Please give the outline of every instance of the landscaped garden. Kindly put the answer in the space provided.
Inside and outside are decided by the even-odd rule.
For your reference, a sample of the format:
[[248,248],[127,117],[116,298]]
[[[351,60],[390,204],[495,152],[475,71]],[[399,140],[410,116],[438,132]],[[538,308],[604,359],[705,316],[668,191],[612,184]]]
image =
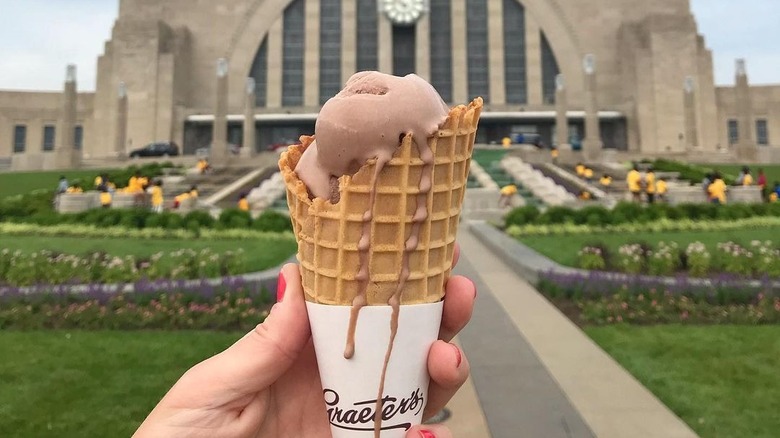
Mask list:
[[780,367],[780,251],[776,234],[780,229],[780,211],[776,204],[651,206],[620,204],[612,211],[597,206],[582,209],[550,208],[543,212],[528,207],[515,210],[507,216],[507,234],[559,264],[581,270],[540,272],[537,288],[551,301],[703,437],[773,437],[780,428],[780,419],[772,406],[780,385],[773,376]]
[[[74,214],[58,214],[53,208],[54,193],[60,174],[90,190],[99,170],[65,172],[7,173],[0,176],[0,349],[3,359],[0,368],[4,391],[0,391],[0,428],[3,437],[129,436],[167,390],[187,368],[225,348],[264,319],[276,298],[258,279],[241,275],[261,271],[277,266],[294,254],[297,247],[288,217],[271,211],[254,218],[247,212],[227,208],[216,218],[206,211],[154,213],[145,209],[96,209]],[[136,170],[149,177],[162,175],[165,164],[106,171],[120,188]]]

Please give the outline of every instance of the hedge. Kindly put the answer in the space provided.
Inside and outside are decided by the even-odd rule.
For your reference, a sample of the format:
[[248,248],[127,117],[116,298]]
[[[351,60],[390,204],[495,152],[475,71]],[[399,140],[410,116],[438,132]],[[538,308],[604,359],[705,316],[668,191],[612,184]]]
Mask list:
[[616,225],[627,223],[648,223],[662,219],[677,220],[685,219],[692,220],[736,220],[754,217],[775,216],[780,216],[780,203],[736,204],[717,205],[711,204],[684,204],[673,206],[662,204],[643,206],[635,203],[621,202],[611,210],[601,206],[590,206],[580,209],[576,209],[565,207],[550,207],[543,212],[532,206],[521,207],[513,210],[505,216],[505,226],[572,224],[597,226]]

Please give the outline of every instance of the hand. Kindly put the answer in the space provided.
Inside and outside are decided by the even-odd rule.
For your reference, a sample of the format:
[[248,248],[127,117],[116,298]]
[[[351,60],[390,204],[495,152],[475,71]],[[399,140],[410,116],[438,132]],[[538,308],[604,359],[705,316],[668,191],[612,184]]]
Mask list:
[[[281,302],[277,303],[266,320],[226,350],[196,365],[184,374],[150,414],[134,435],[139,438],[151,437],[266,438],[327,438],[331,437],[299,273],[297,265],[289,264],[282,269],[279,282],[284,285]],[[464,277],[456,276],[448,280],[439,340],[432,345],[428,359],[428,368],[431,379],[428,402],[423,416],[427,419],[442,409],[469,376],[469,365],[462,351],[449,341],[464,327],[470,318],[476,293],[474,284]],[[425,425],[411,428],[405,436],[416,438],[450,438],[452,434],[442,425]]]

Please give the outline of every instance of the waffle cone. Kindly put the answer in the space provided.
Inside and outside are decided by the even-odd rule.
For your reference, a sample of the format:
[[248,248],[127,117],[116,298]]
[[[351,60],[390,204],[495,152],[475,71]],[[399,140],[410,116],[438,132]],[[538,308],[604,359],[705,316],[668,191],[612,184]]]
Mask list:
[[[363,230],[363,216],[370,206],[370,184],[377,160],[370,160],[354,176],[344,175],[339,180],[340,201],[334,204],[323,198],[310,199],[307,188],[294,171],[303,152],[314,141],[314,137],[302,136],[300,145],[291,146],[282,154],[279,164],[286,186],[291,219],[298,244],[298,256],[306,301],[331,305],[351,305],[355,297],[361,293],[361,282],[355,279],[361,265],[358,246]],[[426,198],[429,215],[420,227],[419,244],[409,255],[409,276],[401,292],[401,305],[439,302],[444,297],[444,285],[451,272],[455,241],[477,127],[482,107],[482,98],[477,98],[467,106],[462,105],[452,108],[446,120],[428,142],[435,158],[432,174],[433,187]],[[394,155],[378,175],[371,227],[368,261],[370,279],[366,291],[368,305],[385,305],[397,289],[406,240],[410,237],[423,163],[411,135],[406,135]]]

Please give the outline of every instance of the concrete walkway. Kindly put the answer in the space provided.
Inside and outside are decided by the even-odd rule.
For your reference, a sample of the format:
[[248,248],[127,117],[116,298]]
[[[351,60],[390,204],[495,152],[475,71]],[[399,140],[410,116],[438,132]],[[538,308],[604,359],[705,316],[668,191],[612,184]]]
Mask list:
[[[464,222],[460,229],[461,260],[455,272],[473,278],[477,285],[478,297],[471,323],[458,337],[469,359],[472,369],[472,378],[483,412],[461,413],[474,416],[477,422],[484,416],[492,438],[545,437],[587,437],[610,438],[642,437],[655,438],[695,438],[696,434],[691,429],[527,283],[512,272],[511,268],[473,236]],[[450,422],[456,437],[470,437],[453,424],[456,413]]]

